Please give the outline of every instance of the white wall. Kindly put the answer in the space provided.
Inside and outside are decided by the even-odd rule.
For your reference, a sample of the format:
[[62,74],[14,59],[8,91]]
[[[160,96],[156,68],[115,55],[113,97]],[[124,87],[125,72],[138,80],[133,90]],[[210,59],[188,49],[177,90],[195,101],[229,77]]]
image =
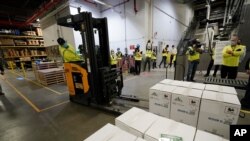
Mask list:
[[[70,4],[70,13],[71,15],[75,15],[79,13],[78,12],[77,7],[80,7],[81,8],[81,12],[86,11],[86,12],[90,12],[92,13],[92,17],[96,18],[100,18],[101,16],[100,10],[100,6],[96,5],[98,6],[93,5],[93,4],[82,1],[76,0]],[[82,39],[79,31],[73,31],[74,39],[76,50],[78,50],[78,47],[81,43],[82,45]]]
[[189,5],[185,4],[178,3],[173,0],[154,0],[153,13],[153,33],[158,33],[155,37],[155,41],[163,41],[164,45],[168,43],[171,47],[173,45],[177,46],[184,32],[191,21],[193,17],[193,11],[191,7]]
[[56,15],[52,15],[49,17],[44,18],[46,19],[41,19],[41,26],[43,33],[44,38],[45,46],[57,45],[57,39],[58,37],[62,37],[66,40],[73,45],[75,45],[74,41],[73,30],[72,28],[63,27],[58,25],[57,24],[57,18],[65,16],[70,14],[69,12],[69,8],[68,6],[62,10],[58,13],[54,14]]
[[[126,46],[128,49],[129,53],[132,53],[132,50],[129,50],[129,46],[132,45],[140,44],[141,45],[141,49],[144,50],[145,48],[145,18],[145,7],[144,0],[137,0],[137,5],[138,13],[135,14],[133,4],[133,0],[130,0],[129,2],[124,5],[122,5],[115,7],[112,11],[112,9],[102,12],[102,17],[106,17],[108,18],[109,38],[110,44],[110,48],[115,50],[120,47],[123,54]],[[109,3],[110,4],[115,5],[123,1],[124,0],[111,1],[113,0],[106,0],[105,2]]]

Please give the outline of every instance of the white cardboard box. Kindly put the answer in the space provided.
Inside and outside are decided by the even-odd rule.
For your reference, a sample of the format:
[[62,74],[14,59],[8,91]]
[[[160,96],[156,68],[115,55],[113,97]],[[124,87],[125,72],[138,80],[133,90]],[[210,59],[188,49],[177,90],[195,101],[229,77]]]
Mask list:
[[83,141],[136,141],[137,137],[124,131],[117,127],[111,124],[106,124],[106,125],[97,131],[89,137]]
[[213,133],[228,139],[229,137],[229,125],[237,123],[239,114],[241,107],[238,97],[235,95],[228,94],[210,91],[204,91],[203,94],[201,104],[199,119],[197,128],[201,130]]
[[165,79],[159,82],[160,84],[171,85],[171,83],[175,81],[176,80],[169,79]]
[[120,116],[115,119],[115,122],[116,126],[136,136],[143,138],[144,133],[151,127],[151,125],[160,117],[156,115],[145,111],[134,107],[132,108]]
[[159,141],[160,137],[161,139],[161,134],[165,134],[175,136],[182,137],[183,141],[193,141],[193,140],[195,136],[196,128],[182,123],[177,122],[173,120],[161,117],[146,131],[144,139],[147,141]]
[[234,87],[224,86],[210,84],[206,84],[205,90],[212,91],[221,92],[222,93],[233,94],[237,95],[236,89]]
[[191,86],[190,84],[189,88],[201,90],[204,90],[206,85],[201,83],[191,83]]
[[172,96],[171,107],[170,118],[176,121],[184,123],[192,126],[195,127],[197,126],[199,111],[200,107],[200,103],[202,95],[203,90],[192,89],[181,87],[177,87],[173,92]]
[[149,112],[162,116],[169,118],[170,114],[171,102],[172,91],[177,87],[175,86],[161,84],[157,84],[150,88],[149,93]]
[[221,137],[207,132],[199,130],[198,129],[195,136],[195,140],[193,141],[230,141]]

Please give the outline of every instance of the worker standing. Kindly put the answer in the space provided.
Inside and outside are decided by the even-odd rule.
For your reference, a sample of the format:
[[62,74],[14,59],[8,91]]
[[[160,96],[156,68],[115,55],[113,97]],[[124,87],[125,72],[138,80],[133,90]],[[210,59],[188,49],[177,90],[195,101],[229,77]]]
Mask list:
[[159,65],[159,68],[161,68],[161,64],[163,63],[164,64],[164,68],[166,68],[166,67],[167,53],[169,45],[165,45],[167,46],[162,50],[162,59]]
[[[4,75],[4,71],[3,62],[1,59],[0,66],[1,75]],[[2,90],[1,83],[0,85],[0,95],[4,95],[3,91]]]
[[[215,41],[211,50],[210,57],[211,55],[211,59],[207,69],[207,73],[203,76],[205,77],[208,77],[210,74],[210,72],[214,64],[215,54]],[[220,65],[215,65],[213,76],[214,77],[216,77],[216,75]]]
[[242,108],[245,108],[250,109],[250,58],[249,58],[245,66],[246,73],[249,75],[248,83],[246,89],[245,95],[241,100],[241,104]]
[[156,62],[157,58],[156,49],[153,49],[152,55],[153,69],[158,67],[156,67]]
[[117,58],[115,54],[113,49],[111,49],[110,60],[111,68],[116,68],[117,66]]
[[58,38],[57,41],[60,46],[59,49],[60,53],[63,58],[63,60],[65,63],[68,62],[72,62],[83,61],[79,55],[78,56],[73,46],[69,44],[62,38]]
[[117,54],[116,52],[117,62],[118,63],[117,65],[120,69],[122,66],[122,58],[123,56],[121,50],[120,52],[120,48],[117,48]]
[[137,44],[134,55],[135,61],[135,71],[136,75],[140,75],[141,68],[142,54],[140,51],[140,46],[141,45]]
[[170,54],[170,60],[169,64],[170,68],[171,68],[174,61],[173,60],[177,53],[177,50],[173,44],[172,47]]
[[237,44],[238,40],[238,36],[234,35],[231,38],[231,45],[226,46],[223,48],[222,55],[223,58],[221,70],[221,78],[236,79],[238,70],[239,62],[240,57],[243,52],[242,46],[238,45]]
[[147,63],[148,65],[148,71],[150,72],[151,61],[152,53],[152,45],[151,48],[148,44],[150,43],[150,40],[148,40],[146,47],[146,51],[145,58],[146,56],[144,67],[144,72],[146,69]]
[[197,67],[199,63],[200,57],[201,52],[202,54],[201,45],[197,40],[193,40],[191,45],[188,49],[186,53],[188,56],[188,60],[189,62],[187,76],[187,81],[194,81],[194,77],[197,69]]

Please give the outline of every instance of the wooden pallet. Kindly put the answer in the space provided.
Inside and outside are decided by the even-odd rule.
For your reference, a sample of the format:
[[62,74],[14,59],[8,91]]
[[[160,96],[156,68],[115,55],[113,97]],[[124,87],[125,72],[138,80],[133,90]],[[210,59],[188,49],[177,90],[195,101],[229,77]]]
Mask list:
[[48,62],[44,63],[38,64],[33,63],[32,66],[33,70],[40,70],[53,68],[57,68],[58,66],[56,62]]
[[48,86],[48,85],[57,84],[65,82],[65,78],[64,71],[62,68],[52,68],[50,69],[39,70],[36,72],[38,72],[37,74],[39,78],[39,82],[43,85]]

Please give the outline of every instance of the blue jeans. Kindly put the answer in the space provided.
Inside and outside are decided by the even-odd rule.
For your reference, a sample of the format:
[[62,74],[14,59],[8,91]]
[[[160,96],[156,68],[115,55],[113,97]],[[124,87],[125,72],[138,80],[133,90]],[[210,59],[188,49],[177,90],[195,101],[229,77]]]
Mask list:
[[197,60],[189,62],[188,67],[187,77],[187,81],[193,81],[197,68],[197,67],[199,63],[199,62],[200,61]]

